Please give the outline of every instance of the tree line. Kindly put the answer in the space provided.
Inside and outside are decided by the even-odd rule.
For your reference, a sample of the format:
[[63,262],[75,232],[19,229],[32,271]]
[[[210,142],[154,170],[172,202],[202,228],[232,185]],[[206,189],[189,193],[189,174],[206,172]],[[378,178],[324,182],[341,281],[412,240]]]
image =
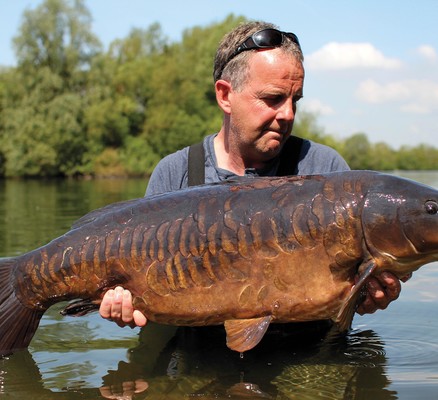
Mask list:
[[[212,63],[217,46],[224,34],[243,21],[245,17],[230,15],[222,21],[203,27],[196,26],[185,30],[180,41],[172,42],[164,35],[159,24],[155,23],[145,28],[133,28],[126,38],[114,40],[106,51],[91,30],[92,17],[83,0],[46,0],[34,9],[24,11],[18,32],[13,41],[17,62],[17,66],[0,69],[0,177],[111,176],[148,176],[162,157],[183,147],[201,140],[206,135],[216,131],[220,128],[222,117],[216,103],[212,75]],[[365,133],[358,133],[342,141],[324,133],[317,123],[317,116],[304,112],[299,114],[294,129],[295,134],[330,145],[340,152],[352,168],[384,170],[405,169],[438,169],[438,150],[430,146],[404,147],[396,151],[384,143],[370,144]]]

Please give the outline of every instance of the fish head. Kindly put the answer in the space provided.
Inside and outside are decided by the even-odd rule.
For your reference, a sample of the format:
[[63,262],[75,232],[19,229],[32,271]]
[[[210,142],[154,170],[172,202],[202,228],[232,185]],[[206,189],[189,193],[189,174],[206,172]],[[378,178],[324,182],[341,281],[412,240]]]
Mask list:
[[366,245],[376,262],[378,268],[382,270],[386,269],[401,277],[416,270],[423,265],[438,260],[438,190],[423,184],[407,179],[389,175],[379,174],[376,181],[371,184],[365,198],[362,219],[364,234]]

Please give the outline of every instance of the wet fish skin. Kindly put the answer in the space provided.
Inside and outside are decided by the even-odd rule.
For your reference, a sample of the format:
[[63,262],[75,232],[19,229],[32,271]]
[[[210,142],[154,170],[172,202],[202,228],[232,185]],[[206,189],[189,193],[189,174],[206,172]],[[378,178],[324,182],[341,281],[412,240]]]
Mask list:
[[[65,313],[80,315],[98,307],[104,291],[121,284],[133,293],[135,307],[145,313],[149,319],[161,323],[192,326],[226,324],[228,347],[238,351],[248,350],[258,343],[271,322],[283,322],[334,319],[343,330],[350,326],[361,290],[369,275],[388,270],[401,277],[438,258],[438,192],[434,189],[399,177],[366,171],[351,171],[306,177],[266,178],[244,179],[224,184],[206,185],[157,196],[118,203],[90,213],[79,220],[69,232],[36,250],[0,263],[0,355],[28,345],[44,312],[49,306],[63,300],[84,299],[67,307]],[[361,283],[352,290],[356,273],[362,274]]]

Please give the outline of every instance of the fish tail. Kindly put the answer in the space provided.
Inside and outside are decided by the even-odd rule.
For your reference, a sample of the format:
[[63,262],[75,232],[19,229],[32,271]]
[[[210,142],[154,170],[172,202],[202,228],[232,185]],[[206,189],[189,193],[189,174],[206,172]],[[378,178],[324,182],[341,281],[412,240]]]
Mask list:
[[38,326],[44,311],[31,309],[23,305],[20,300],[16,297],[14,281],[15,258],[8,258],[6,259],[0,259],[0,356],[4,356],[10,354],[19,349],[26,348],[29,344]]

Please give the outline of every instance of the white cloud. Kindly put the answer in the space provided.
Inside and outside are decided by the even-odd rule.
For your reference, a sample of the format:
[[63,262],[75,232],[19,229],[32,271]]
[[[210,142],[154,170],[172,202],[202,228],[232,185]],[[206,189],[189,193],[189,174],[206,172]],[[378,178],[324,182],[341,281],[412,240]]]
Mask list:
[[356,68],[371,68],[394,69],[400,68],[402,64],[400,60],[386,57],[370,43],[346,43],[330,42],[315,52],[305,57],[306,67],[313,69],[326,70],[330,70]]
[[406,82],[395,82],[384,85],[382,85],[371,79],[361,82],[356,93],[359,99],[368,103],[382,103],[390,101],[405,99],[409,98],[411,90],[410,85],[407,85]]
[[430,80],[404,80],[385,84],[381,84],[371,79],[369,79],[360,83],[356,93],[357,97],[364,102],[375,104],[380,104],[390,102],[401,102],[401,110],[406,112],[418,114],[426,114],[438,110],[438,83]]
[[417,48],[418,55],[419,54],[423,57],[430,60],[436,60],[438,59],[438,55],[434,47],[433,47],[429,45],[422,45]]
[[423,105],[415,103],[408,103],[400,107],[401,111],[413,114],[426,114],[430,113],[430,110],[428,106],[424,107]]
[[328,105],[323,103],[318,99],[306,99],[306,98],[302,100],[303,104],[302,107],[305,111],[310,112],[314,114],[321,115],[325,116],[334,114],[334,111],[332,107]]

